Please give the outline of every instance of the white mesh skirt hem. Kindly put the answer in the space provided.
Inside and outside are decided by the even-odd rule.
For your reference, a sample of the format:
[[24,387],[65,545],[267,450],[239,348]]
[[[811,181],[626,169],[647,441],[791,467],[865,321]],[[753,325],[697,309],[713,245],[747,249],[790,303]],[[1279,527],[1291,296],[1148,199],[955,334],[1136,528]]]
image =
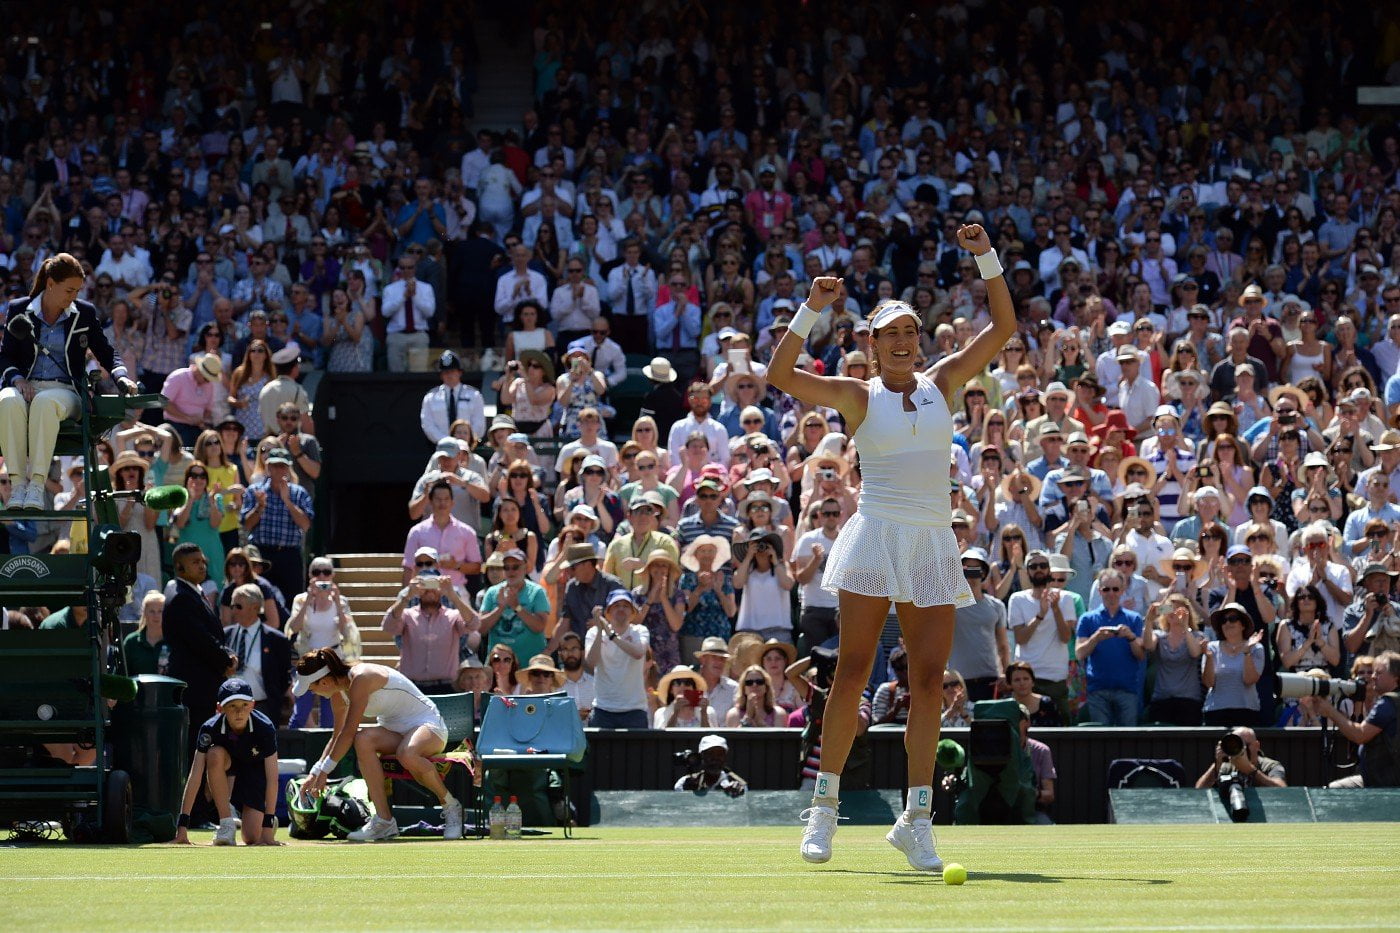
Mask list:
[[950,604],[960,608],[974,605],[972,595],[962,571],[961,554],[955,535],[950,527],[913,526],[868,516],[857,512],[840,532],[831,549],[821,583],[823,589],[835,593],[841,590],[863,595],[883,597],[921,607]]

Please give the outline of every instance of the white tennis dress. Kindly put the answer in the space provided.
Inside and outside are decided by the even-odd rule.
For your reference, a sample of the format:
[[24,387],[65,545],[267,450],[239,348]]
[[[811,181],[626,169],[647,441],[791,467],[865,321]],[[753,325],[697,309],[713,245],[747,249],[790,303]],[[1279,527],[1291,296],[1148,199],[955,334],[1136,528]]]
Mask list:
[[931,377],[917,372],[913,414],[904,410],[902,393],[889,391],[880,378],[870,379],[867,413],[853,439],[860,456],[861,485],[857,510],[833,543],[822,580],[823,589],[884,597],[922,607],[937,605],[972,606],[974,601],[962,572],[960,549],[951,527],[951,494],[949,472],[953,426],[945,398]]
[[397,670],[386,668],[387,683],[370,695],[365,711],[365,717],[376,717],[380,727],[405,735],[412,733],[417,727],[426,725],[438,733],[443,740],[447,740],[448,730],[436,706],[409,680]]

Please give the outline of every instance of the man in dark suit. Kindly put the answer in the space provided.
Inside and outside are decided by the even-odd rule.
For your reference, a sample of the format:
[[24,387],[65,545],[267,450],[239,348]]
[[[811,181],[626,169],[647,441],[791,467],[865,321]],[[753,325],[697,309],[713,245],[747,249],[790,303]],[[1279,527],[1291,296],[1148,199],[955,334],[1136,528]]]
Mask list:
[[222,682],[236,673],[239,659],[225,648],[223,628],[218,615],[205,598],[200,588],[207,577],[207,558],[197,544],[186,542],[176,546],[173,555],[174,578],[164,611],[164,637],[170,648],[170,674],[186,682],[183,702],[189,712],[189,748],[192,754],[200,725],[214,715],[217,691]]
[[238,662],[237,676],[248,682],[252,689],[256,709],[278,726],[283,724],[291,703],[292,645],[287,637],[260,619],[265,597],[257,584],[245,584],[235,589],[231,602],[234,624],[224,628],[224,637],[228,650],[236,655]]

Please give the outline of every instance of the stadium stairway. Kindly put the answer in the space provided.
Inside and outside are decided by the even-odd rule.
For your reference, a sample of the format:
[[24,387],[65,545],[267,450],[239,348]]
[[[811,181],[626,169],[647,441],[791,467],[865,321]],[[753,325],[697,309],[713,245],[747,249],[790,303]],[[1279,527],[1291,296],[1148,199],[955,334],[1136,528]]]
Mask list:
[[521,126],[521,115],[534,104],[532,54],[528,44],[530,36],[529,29],[519,30],[513,43],[507,42],[500,18],[480,18],[475,24],[480,58],[477,64],[478,88],[473,97],[476,111],[472,126],[502,131]]
[[401,589],[402,569],[402,553],[329,554],[336,567],[336,580],[342,593],[347,599],[360,632],[364,661],[397,667],[399,652],[392,637],[381,630],[381,624],[384,614]]

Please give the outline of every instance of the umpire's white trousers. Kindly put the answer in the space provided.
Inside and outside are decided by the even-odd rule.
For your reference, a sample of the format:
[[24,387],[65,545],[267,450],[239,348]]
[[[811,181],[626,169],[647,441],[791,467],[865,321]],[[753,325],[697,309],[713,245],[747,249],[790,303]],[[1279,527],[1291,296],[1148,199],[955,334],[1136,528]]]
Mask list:
[[13,387],[0,390],[0,455],[4,456],[6,472],[18,483],[31,481],[42,482],[46,479],[53,456],[61,420],[77,416],[79,409],[79,396],[67,383],[48,381],[34,381],[35,395],[32,402],[27,403],[19,390]]

